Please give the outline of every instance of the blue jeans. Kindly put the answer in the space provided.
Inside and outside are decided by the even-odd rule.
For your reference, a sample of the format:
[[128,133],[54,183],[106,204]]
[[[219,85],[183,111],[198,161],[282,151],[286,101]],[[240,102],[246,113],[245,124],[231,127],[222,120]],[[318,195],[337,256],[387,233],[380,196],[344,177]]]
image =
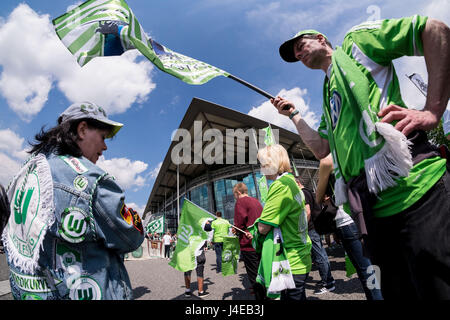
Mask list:
[[307,274],[294,274],[293,277],[296,287],[295,289],[288,289],[281,291],[280,301],[281,300],[306,300],[306,298],[305,283],[309,273],[305,273]]
[[217,273],[221,272],[222,258],[223,242],[215,242],[214,244],[214,248],[216,255],[216,271]]
[[308,231],[308,233],[312,243],[311,253],[311,257],[314,263],[316,263],[319,271],[319,274],[324,285],[329,285],[333,284],[334,280],[331,273],[330,265],[327,253],[325,249],[322,244],[320,236],[314,229]]
[[[351,224],[337,228],[337,234],[350,260],[354,266],[360,280],[367,299],[368,300],[383,300],[379,284],[371,289],[368,286],[368,280],[373,274],[375,270],[369,273],[367,268],[372,265],[371,261],[363,255],[363,249],[362,244],[358,237],[358,231],[357,227],[355,223],[351,223]],[[372,284],[372,281],[369,280],[369,283]]]

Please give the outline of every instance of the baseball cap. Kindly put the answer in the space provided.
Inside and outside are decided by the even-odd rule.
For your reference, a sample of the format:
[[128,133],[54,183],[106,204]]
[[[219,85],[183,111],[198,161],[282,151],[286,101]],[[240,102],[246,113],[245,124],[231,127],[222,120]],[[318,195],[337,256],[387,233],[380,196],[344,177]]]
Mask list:
[[59,116],[58,121],[60,123],[80,119],[90,118],[109,125],[113,127],[113,129],[107,138],[112,138],[121,128],[124,124],[114,121],[113,121],[108,118],[104,109],[91,102],[83,102],[79,103],[75,103],[71,105]]
[[279,51],[281,58],[287,62],[297,62],[298,60],[294,55],[294,49],[293,51],[294,42],[299,38],[305,35],[322,35],[328,42],[328,38],[323,34],[315,30],[310,29],[312,30],[304,30],[300,31],[296,34],[290,39],[286,41],[280,46]]

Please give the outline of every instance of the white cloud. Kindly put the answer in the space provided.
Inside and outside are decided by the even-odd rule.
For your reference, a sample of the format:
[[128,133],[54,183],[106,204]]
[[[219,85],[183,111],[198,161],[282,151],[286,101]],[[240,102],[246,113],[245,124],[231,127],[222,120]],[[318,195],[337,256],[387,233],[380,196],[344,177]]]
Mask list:
[[160,169],[162,165],[162,162],[159,162],[156,167],[149,172],[149,177],[152,179],[156,179],[159,173]]
[[101,168],[116,178],[117,182],[122,188],[126,190],[135,187],[140,187],[144,186],[145,182],[145,178],[143,176],[139,175],[146,170],[148,166],[147,164],[141,161],[132,161],[126,158],[115,158],[108,160],[101,156],[96,164]]
[[13,159],[7,155],[2,152],[0,152],[0,183],[6,188],[9,183],[14,176],[19,170],[21,166],[21,163]]
[[67,98],[71,101],[90,101],[105,107],[108,114],[124,113],[134,102],[141,103],[145,102],[147,96],[156,86],[149,77],[149,75],[153,69],[153,65],[147,61],[135,62],[140,54],[136,49],[125,53],[121,56],[113,57],[105,57],[94,59],[82,68],[75,64],[70,73],[65,73],[60,76],[60,80],[57,87],[66,94]]
[[29,155],[23,147],[24,139],[19,136],[15,133],[9,129],[0,130],[0,183],[5,186],[7,186],[12,178],[18,171],[24,161]]
[[[253,107],[248,113],[249,115],[271,123],[296,133],[298,132],[292,121],[287,117],[278,113],[275,107],[268,101],[267,101],[260,105],[261,106]],[[297,87],[289,90],[283,89],[276,95],[278,95],[292,102],[296,107],[306,122],[313,128],[317,128],[319,123],[319,118],[315,113],[309,110],[309,106],[305,103],[304,97],[307,93],[306,89],[303,90]]]
[[6,99],[10,108],[16,112],[24,121],[30,121],[43,107],[48,98],[50,90],[56,85],[66,96],[72,102],[83,100],[90,100],[101,105],[111,114],[124,112],[134,103],[143,103],[155,86],[151,78],[152,65],[148,60],[137,61],[139,54],[136,49],[119,57],[96,58],[82,68],[78,66],[75,59],[57,37],[50,20],[49,15],[39,15],[26,4],[19,4],[0,27],[0,42],[6,50],[0,50],[0,65],[3,69],[0,78],[0,92]]

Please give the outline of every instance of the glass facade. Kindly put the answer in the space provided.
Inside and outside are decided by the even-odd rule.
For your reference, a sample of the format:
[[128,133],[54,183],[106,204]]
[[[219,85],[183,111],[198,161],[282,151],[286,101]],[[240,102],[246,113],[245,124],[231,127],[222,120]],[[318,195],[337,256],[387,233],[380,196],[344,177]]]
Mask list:
[[234,222],[234,215],[235,199],[233,193],[233,188],[237,183],[241,182],[245,183],[248,189],[248,195],[259,199],[259,197],[256,190],[253,175],[250,171],[250,173],[242,175],[238,175],[214,181],[214,194],[216,211],[222,212],[222,217],[226,219],[232,223]]
[[[208,189],[208,188],[207,184],[204,184],[190,191],[190,200],[194,203],[206,210],[209,211]],[[181,209],[180,207],[180,211],[181,213]],[[181,202],[180,205],[181,207]]]

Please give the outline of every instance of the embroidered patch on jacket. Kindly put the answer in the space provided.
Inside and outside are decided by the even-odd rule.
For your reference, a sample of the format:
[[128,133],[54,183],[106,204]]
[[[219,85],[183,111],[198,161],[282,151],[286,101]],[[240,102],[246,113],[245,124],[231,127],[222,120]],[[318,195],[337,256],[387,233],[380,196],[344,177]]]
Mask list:
[[131,213],[132,211],[133,223],[134,227],[142,234],[143,234],[143,226],[142,221],[138,213],[137,212],[130,208]]
[[70,291],[69,296],[71,300],[102,300],[102,291],[97,281],[90,277],[86,276],[81,276],[80,278],[76,279],[70,287]]
[[89,220],[87,215],[82,209],[75,207],[70,207],[65,209],[62,215],[61,228],[60,226],[59,232],[62,238],[69,242],[74,243],[79,243],[84,241],[87,230]]
[[73,184],[75,189],[79,191],[83,191],[87,188],[88,184],[88,180],[85,176],[79,175],[74,179]]
[[80,160],[74,157],[59,156],[62,160],[72,168],[76,173],[81,174],[82,174],[88,171],[88,169],[83,164]]
[[123,205],[120,212],[123,219],[124,220],[130,225],[133,223],[133,218],[129,210],[124,203]]

